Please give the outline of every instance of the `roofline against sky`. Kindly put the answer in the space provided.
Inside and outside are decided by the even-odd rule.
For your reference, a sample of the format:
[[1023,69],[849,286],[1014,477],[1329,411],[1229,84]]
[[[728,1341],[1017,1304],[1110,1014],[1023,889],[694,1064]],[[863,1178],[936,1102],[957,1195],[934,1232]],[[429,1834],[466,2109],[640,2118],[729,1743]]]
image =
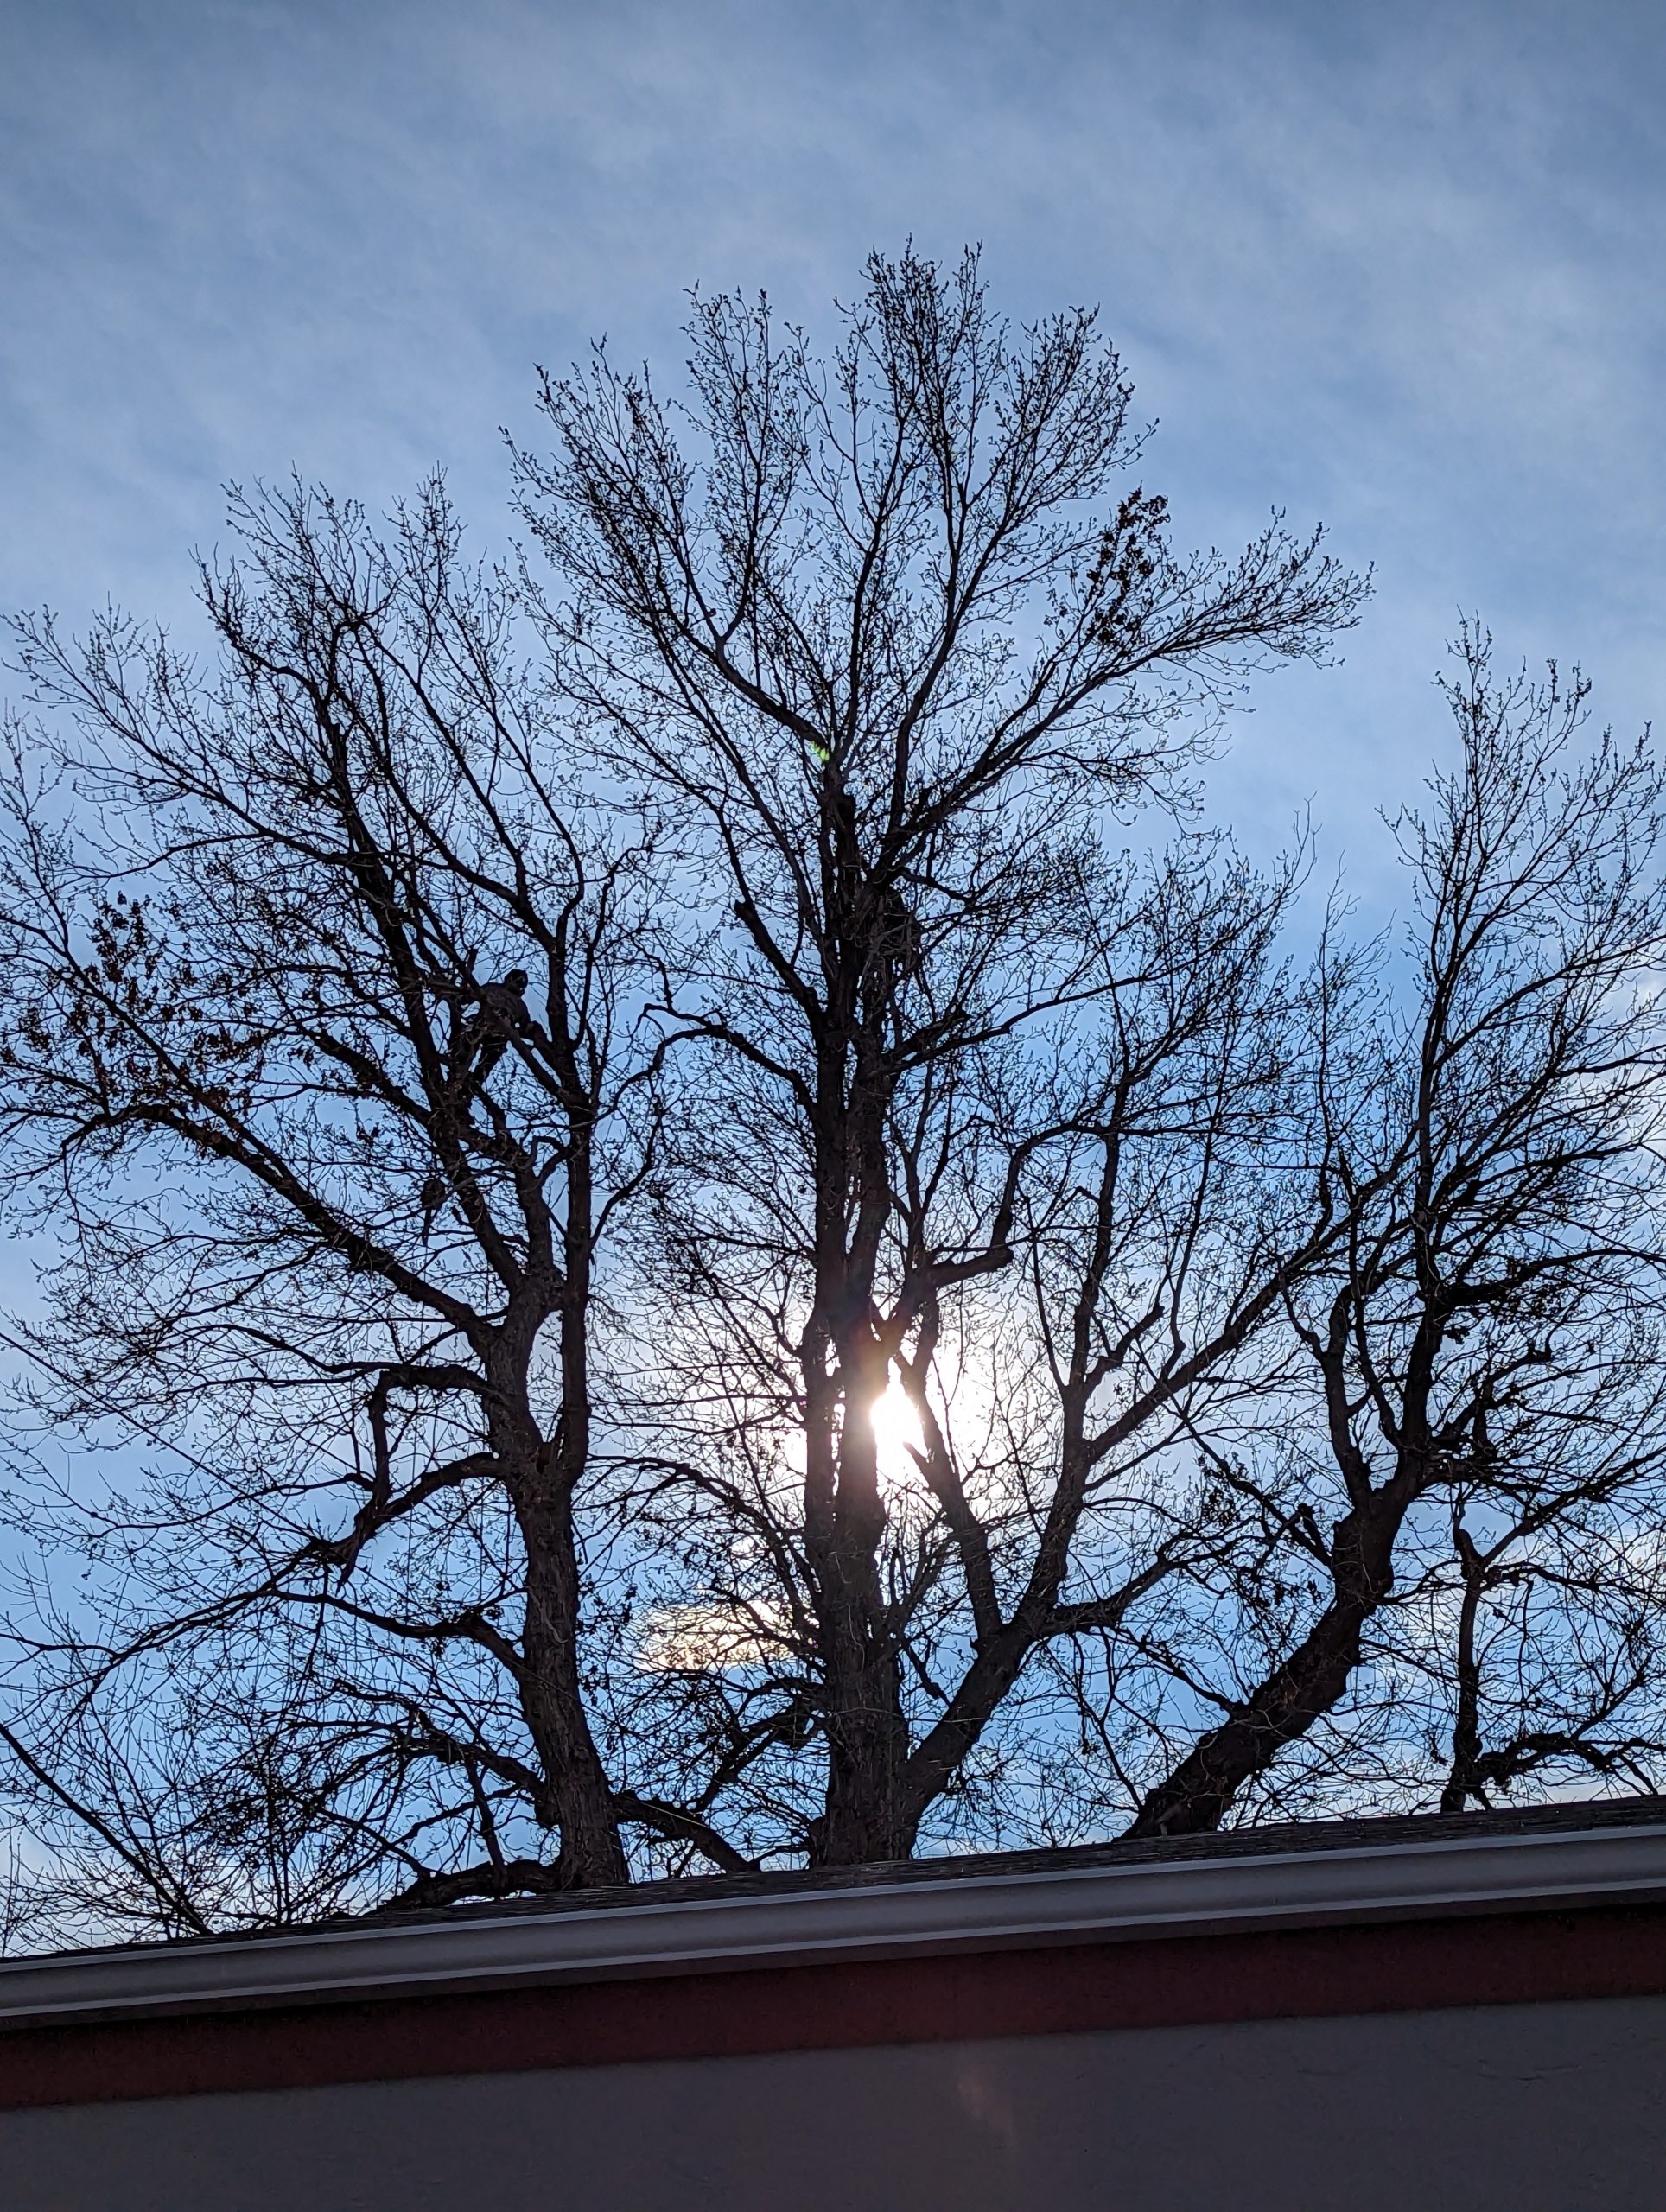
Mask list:
[[1434,1839],[1201,1859],[1056,1868],[771,1893],[710,1896],[553,1913],[474,1914],[454,1921],[357,1923],[288,1934],[0,1961],[0,2029],[162,2017],[270,2005],[359,2001],[372,1996],[460,1993],[769,1967],[942,1956],[967,1952],[1666,1901],[1666,1821],[1618,1829]]

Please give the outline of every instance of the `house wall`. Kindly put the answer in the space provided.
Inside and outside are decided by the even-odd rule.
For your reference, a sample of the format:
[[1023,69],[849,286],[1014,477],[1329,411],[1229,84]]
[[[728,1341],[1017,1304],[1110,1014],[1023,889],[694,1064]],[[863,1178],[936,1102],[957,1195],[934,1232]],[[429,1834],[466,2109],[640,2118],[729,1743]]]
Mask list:
[[1666,1997],[1636,1997],[722,2057],[52,2107],[0,2112],[0,2204],[6,2212],[1602,2212],[1666,2205]]

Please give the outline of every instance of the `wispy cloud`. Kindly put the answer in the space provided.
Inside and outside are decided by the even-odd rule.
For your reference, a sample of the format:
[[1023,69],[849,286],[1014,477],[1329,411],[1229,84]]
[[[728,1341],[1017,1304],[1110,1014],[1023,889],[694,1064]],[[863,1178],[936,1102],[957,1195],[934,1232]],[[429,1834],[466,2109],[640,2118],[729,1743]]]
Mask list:
[[501,524],[500,422],[528,428],[531,363],[568,359],[593,332],[672,365],[682,286],[767,284],[790,311],[817,315],[873,243],[985,241],[992,281],[1019,312],[1097,298],[1163,430],[1152,468],[1197,536],[1242,537],[1273,500],[1331,523],[1341,551],[1379,564],[1380,600],[1340,673],[1279,680],[1219,783],[1219,804],[1266,839],[1307,796],[1342,842],[1364,842],[1370,806],[1403,789],[1440,728],[1425,681],[1460,605],[1481,608],[1510,652],[1584,655],[1622,723],[1647,715],[1662,671],[1666,447],[1659,405],[1666,304],[1654,279],[1666,226],[1666,164],[1653,113],[1666,29],[1643,5],[1351,8],[1169,0],[1164,5],[849,0],[643,0],[604,10],[530,0],[365,0],[359,5],[0,0],[0,213],[6,243],[0,321],[0,603],[181,605],[188,543],[214,534],[221,479],[298,467],[381,500],[439,459],[484,529]]

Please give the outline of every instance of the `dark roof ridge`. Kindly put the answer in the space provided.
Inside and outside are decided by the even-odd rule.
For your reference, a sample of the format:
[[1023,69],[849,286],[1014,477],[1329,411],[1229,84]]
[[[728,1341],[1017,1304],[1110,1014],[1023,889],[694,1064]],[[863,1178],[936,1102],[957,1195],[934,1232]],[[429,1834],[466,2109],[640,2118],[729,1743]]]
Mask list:
[[455,1924],[484,1919],[535,1918],[674,1904],[839,1891],[1136,1866],[1237,1859],[1592,1830],[1666,1823],[1666,1796],[1648,1795],[1605,1800],[1570,1801],[1458,1815],[1414,1814],[1251,1825],[1177,1838],[1126,1838],[1101,1843],[1033,1847],[996,1853],[951,1853],[824,1869],[779,1868],[751,1872],[666,1878],[618,1887],[474,1899],[443,1906],[382,1909],[266,1928],[244,1928],[143,1946],[130,1942],[43,1956],[85,1956],[99,1950],[163,1948],[172,1951],[335,1930]]
[[1100,1843],[1026,1847],[1005,1852],[947,1853],[822,1869],[779,1868],[746,1873],[677,1876],[612,1888],[483,1899],[428,1908],[383,1908],[364,1915],[343,1916],[326,1925],[416,1923],[512,1913],[535,1915],[664,1903],[683,1899],[806,1892],[1133,1865],[1354,1848],[1666,1822],[1666,1796],[1650,1795],[1603,1800],[1572,1801],[1460,1814],[1406,1814],[1256,1824],[1182,1837],[1120,1838]]

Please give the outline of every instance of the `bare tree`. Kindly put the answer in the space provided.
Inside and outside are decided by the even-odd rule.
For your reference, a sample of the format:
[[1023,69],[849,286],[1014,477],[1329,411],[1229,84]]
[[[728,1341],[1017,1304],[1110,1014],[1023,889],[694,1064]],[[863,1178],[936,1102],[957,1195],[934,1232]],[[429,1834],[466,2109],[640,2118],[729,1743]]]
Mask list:
[[[1284,1641],[1258,1679],[1244,1666],[1259,1639],[1212,1620],[1227,1662],[1210,1688],[1225,1713],[1142,1797],[1136,1834],[1214,1827],[1253,1784],[1276,1789],[1284,1755],[1345,1709],[1373,1627],[1388,1637],[1374,1657],[1403,1683],[1447,1643],[1454,1657],[1448,1805],[1548,1765],[1618,1771],[1660,1733],[1653,1611],[1663,1472],[1661,1084],[1666,1046],[1658,990],[1666,907],[1659,867],[1666,781],[1648,743],[1580,745],[1587,685],[1494,677],[1485,637],[1466,634],[1446,696],[1456,723],[1459,758],[1394,825],[1412,879],[1411,972],[1381,1017],[1377,1082],[1328,1090],[1326,1166],[1348,1212],[1345,1259],[1317,1298],[1311,1285],[1292,1296],[1289,1319],[1318,1393],[1311,1439],[1257,1479],[1252,1467],[1231,1471],[1279,1535],[1292,1586],[1313,1594],[1283,1611]],[[1517,1716],[1490,1751],[1480,1738],[1480,1608],[1506,1585],[1517,1590]],[[1455,1545],[1459,1593],[1449,1640],[1391,1617],[1396,1583],[1447,1588]]]
[[200,578],[218,660],[205,667],[113,615],[76,647],[43,620],[23,630],[20,665],[51,728],[16,728],[0,918],[4,966],[3,1121],[10,1201],[59,1235],[42,1315],[23,1332],[40,1414],[149,1461],[142,1481],[76,1490],[41,1478],[13,1505],[35,1535],[92,1563],[97,1605],[47,1576],[33,1630],[15,1609],[10,1734],[18,1784],[136,1879],[165,1916],[302,1911],[400,1878],[419,1897],[623,1879],[620,1821],[659,1817],[613,1789],[583,1694],[582,1520],[590,1474],[599,1254],[653,1157],[655,1042],[639,1019],[654,947],[652,838],[579,790],[564,733],[524,664],[511,589],[465,559],[438,484],[378,536],[360,512],[300,489],[234,501],[237,557]]
[[1584,1471],[1571,1490],[1556,1485],[1522,1498],[1516,1484],[1497,1482],[1478,1503],[1485,1534],[1479,1543],[1468,1526],[1472,1501],[1455,1499],[1452,1528],[1457,1575],[1428,1577],[1441,1614],[1422,1649],[1434,1656],[1450,1718],[1449,1764],[1440,1797],[1441,1809],[1457,1813],[1537,1778],[1612,1781],[1654,1790],[1666,1771],[1666,1737],[1659,1707],[1666,1601],[1658,1538],[1659,1503],[1648,1450],[1625,1465]]
[[39,620],[18,647],[39,721],[15,724],[0,883],[0,1133],[11,1219],[52,1242],[40,1312],[12,1332],[29,1373],[5,1514],[31,1548],[7,1606],[0,1781],[51,1849],[14,1875],[6,1926],[212,1927],[797,1857],[829,1866],[976,1841],[1184,1832],[1319,1804],[1470,1802],[1579,1775],[1618,1787],[1662,1771],[1661,1096],[1662,776],[1648,746],[1584,745],[1585,687],[1498,680],[1474,638],[1448,690],[1459,755],[1395,826],[1414,891],[1406,950],[1354,946],[1337,914],[1311,961],[1288,950],[1307,854],[1259,872],[1186,815],[1187,788],[1250,670],[1329,649],[1365,588],[1278,519],[1240,556],[1175,554],[1117,359],[1080,313],[1015,332],[990,310],[974,258],[950,270],[874,257],[831,359],[733,299],[695,300],[690,389],[675,407],[601,356],[543,391],[555,450],[518,455],[521,513],[549,565],[471,566],[438,486],[384,527],[302,488],[236,501],[237,554],[201,575],[212,660],[110,616],[79,646]]
[[[1206,848],[1180,850],[1124,882],[1117,906],[1096,909],[1116,957],[1068,1021],[982,1055],[960,1087],[940,1073],[902,1087],[889,1136],[900,1186],[880,1262],[888,1296],[933,1252],[987,1249],[992,1218],[1005,1213],[1008,1266],[928,1286],[878,1409],[874,1465],[886,1519],[875,1564],[896,1648],[907,1747],[890,1785],[908,1843],[1032,1833],[1050,1796],[1049,1833],[1071,1826],[1050,1779],[1060,1738],[1059,1650],[1147,1635],[1174,1578],[1231,1557],[1256,1537],[1231,1491],[1195,1468],[1198,1429],[1256,1415],[1290,1355],[1282,1303],[1345,1230],[1310,1154],[1317,1025],[1311,982],[1274,957],[1291,882],[1264,883]],[[795,1323],[804,1311],[806,1145],[774,1114],[766,1086],[728,1091],[722,1136],[677,1179],[677,1217],[661,1224],[685,1318],[651,1374],[680,1574],[706,1604],[675,1611],[664,1658],[679,1700],[697,1682],[712,1798],[758,1848],[817,1848],[826,1768],[819,1738],[817,1587],[796,1488],[805,1463]],[[1077,1806],[1078,1827],[1101,1832],[1116,1799]],[[691,1523],[678,1471],[711,1512]],[[692,1400],[677,1381],[692,1375],[709,1386]]]
[[[689,451],[648,382],[596,359],[588,374],[544,387],[556,454],[521,456],[525,512],[556,565],[544,629],[612,772],[667,812],[732,905],[697,979],[665,1014],[708,1071],[695,1084],[709,1207],[683,1254],[686,1287],[741,1325],[737,1342],[700,1348],[747,1402],[740,1427],[767,1438],[747,1494],[718,1466],[690,1463],[696,1487],[734,1506],[782,1585],[744,1632],[783,1646],[783,1682],[743,1717],[719,1699],[725,1780],[765,1750],[814,1738],[826,1777],[822,1805],[798,1830],[814,1859],[841,1861],[904,1854],[1033,1650],[1057,1628],[1075,1531],[1115,1437],[1097,1433],[1089,1402],[1122,1358],[1106,1317],[1117,1227],[1078,1281],[1058,1381],[1077,1432],[1045,1485],[1027,1468],[1021,1492],[1046,1522],[1025,1577],[1004,1597],[990,1579],[989,1536],[927,1402],[944,1296],[1012,1273],[1030,1171],[1057,1140],[1097,1150],[1103,1191],[1116,1185],[1129,1098],[1168,1072],[1165,1048],[1145,1040],[1061,1084],[1055,1126],[1004,1119],[992,1084],[1005,1056],[1008,1103],[1021,1096],[1048,1024],[1116,1027],[1124,922],[1103,818],[1162,789],[1246,659],[1317,654],[1358,613],[1362,583],[1276,523],[1237,558],[1171,551],[1164,501],[1136,486],[1099,506],[1141,450],[1118,361],[1080,312],[1014,333],[989,309],[975,258],[948,273],[912,255],[874,259],[832,359],[731,298],[695,302]],[[1178,1334],[1152,1414],[1232,1350],[1274,1306],[1294,1255],[1272,1238],[1193,1344],[1177,1276],[1147,1325]],[[930,1437],[919,1461],[934,1528],[906,1573],[892,1551],[872,1416],[893,1371],[906,1376]],[[905,1690],[919,1611],[951,1556],[976,1647],[923,1739],[911,1727]],[[1161,961],[1254,959],[1215,912]],[[797,1435],[797,1501],[784,1504],[775,1459]],[[1178,1012],[1171,1051],[1208,1054]],[[710,1144],[715,1095],[728,1141]]]

